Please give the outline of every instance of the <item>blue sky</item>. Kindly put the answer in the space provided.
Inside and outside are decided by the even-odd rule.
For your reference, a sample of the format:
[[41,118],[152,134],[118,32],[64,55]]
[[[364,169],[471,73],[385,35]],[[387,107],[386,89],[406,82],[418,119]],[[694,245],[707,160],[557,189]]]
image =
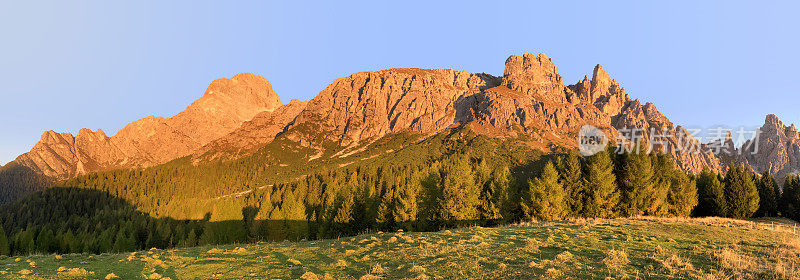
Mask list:
[[396,67],[448,68],[502,75],[504,62],[508,55],[542,51],[554,60],[566,82],[573,83],[589,73],[598,62],[637,99],[654,102],[673,122],[694,127],[760,125],[767,113],[775,113],[787,123],[800,122],[798,110],[800,87],[795,74],[800,63],[798,2],[783,1],[662,1],[602,1],[491,2],[371,1],[345,3],[293,1],[277,2],[221,1],[1,1],[0,6],[0,132],[0,165],[29,150],[45,130],[76,133],[80,128],[104,129],[111,136],[127,123],[148,115],[172,116],[200,97],[211,80],[246,71],[268,78],[285,103],[294,98],[305,100],[312,98],[334,79],[354,72]]

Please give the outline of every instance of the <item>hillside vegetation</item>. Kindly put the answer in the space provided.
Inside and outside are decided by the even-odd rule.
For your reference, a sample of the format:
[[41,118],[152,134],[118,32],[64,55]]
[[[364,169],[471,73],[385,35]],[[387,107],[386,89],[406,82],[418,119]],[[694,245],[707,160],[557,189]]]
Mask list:
[[[493,226],[533,220],[561,220],[567,218],[610,218],[643,216],[666,217],[713,216],[740,218],[756,216],[797,218],[800,207],[800,180],[789,177],[782,192],[768,172],[757,178],[742,166],[731,166],[724,175],[705,170],[697,177],[678,170],[667,154],[616,153],[612,148],[588,157],[581,157],[572,150],[555,147],[550,155],[520,144],[525,139],[499,139],[482,136],[462,127],[419,141],[413,135],[399,134],[370,144],[369,149],[336,152],[318,157],[309,149],[277,141],[251,157],[198,165],[182,160],[151,168],[96,173],[75,178],[1,207],[0,255],[25,255],[35,253],[99,253],[237,243],[342,237],[370,231],[430,231],[474,225]],[[310,158],[282,157],[280,153],[305,154]]]
[[721,218],[626,218],[622,219],[576,219],[565,221],[527,223],[495,228],[472,227],[434,232],[395,232],[364,234],[346,238],[309,241],[210,246],[165,250],[154,249],[129,253],[93,255],[81,254],[21,256],[0,258],[0,278],[11,279],[174,279],[527,279],[531,278],[560,279],[645,279],[800,279],[800,240],[796,232],[796,224],[780,219],[736,220]]

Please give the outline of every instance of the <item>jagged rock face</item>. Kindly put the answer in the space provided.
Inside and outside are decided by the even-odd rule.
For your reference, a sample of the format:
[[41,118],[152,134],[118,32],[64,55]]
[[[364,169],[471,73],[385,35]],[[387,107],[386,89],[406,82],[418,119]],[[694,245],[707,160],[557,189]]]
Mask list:
[[328,141],[344,146],[356,145],[368,140],[374,140],[393,132],[408,131],[426,135],[434,133],[456,123],[456,107],[468,95],[497,84],[497,78],[483,74],[470,74],[464,71],[445,70],[403,69],[390,69],[381,71],[355,73],[349,77],[337,79],[317,96],[311,100],[292,125],[287,137],[300,142],[315,145]]
[[520,92],[529,96],[538,96],[542,99],[553,102],[566,102],[566,97],[564,91],[563,78],[558,74],[558,70],[550,58],[541,53],[537,55],[526,53],[522,56],[511,55],[506,61],[503,81],[502,85],[512,90]]
[[231,159],[250,154],[274,140],[277,135],[283,132],[286,127],[293,122],[298,115],[306,106],[308,102],[304,102],[294,99],[290,103],[279,107],[273,111],[265,111],[258,114],[251,120],[244,123],[239,128],[228,134],[203,146],[194,156],[194,162],[206,161],[220,159]]
[[502,79],[483,74],[477,75],[451,70],[393,69],[374,72],[362,72],[337,80],[310,101],[308,105],[285,130],[285,137],[324,150],[323,142],[330,141],[342,147],[364,144],[388,134],[403,131],[429,135],[452,126],[470,124],[480,132],[498,137],[513,136],[520,131],[544,142],[570,146],[577,146],[573,135],[583,124],[591,124],[609,132],[614,140],[617,135],[617,128],[639,128],[646,132],[652,129],[681,137],[664,143],[664,149],[672,154],[678,166],[688,171],[699,172],[704,166],[717,170],[720,164],[713,154],[676,149],[679,141],[695,143],[699,146],[699,142],[683,129],[675,126],[652,104],[641,105],[638,100],[632,100],[620,85],[598,64],[594,69],[591,81],[586,78],[575,85],[565,87],[554,63],[543,54],[535,55],[527,53],[522,56],[511,56],[507,61]]
[[[652,128],[676,134],[683,129],[675,126],[651,104],[641,105],[638,100],[632,100],[621,86],[598,64],[594,69],[591,80],[586,77],[575,85],[565,86],[556,66],[546,55],[527,54],[507,58],[503,77],[444,69],[391,69],[373,72],[361,72],[336,80],[310,101],[282,104],[266,79],[248,73],[214,81],[203,96],[181,113],[169,119],[148,117],[129,124],[112,137],[106,137],[102,131],[83,130],[75,138],[68,134],[45,133],[40,143],[29,153],[20,157],[19,161],[47,175],[60,178],[105,169],[150,166],[192,154],[195,162],[219,159],[231,159],[252,153],[278,137],[320,149],[339,149],[365,145],[391,133],[408,132],[429,136],[450,127],[469,124],[479,132],[498,137],[514,136],[518,133],[528,134],[540,142],[537,148],[551,145],[577,146],[575,134],[583,124],[591,124],[611,134],[616,140],[618,129],[635,127],[648,131]],[[676,139],[664,145],[682,169],[698,173],[704,165],[716,169],[720,166],[713,155],[675,150]],[[687,135],[685,141],[697,141]]]
[[720,172],[721,166],[719,159],[688,131],[684,127],[676,126],[651,103],[641,104],[638,99],[626,102],[620,113],[613,118],[613,125],[623,134],[627,134],[625,138],[633,143],[638,140],[642,149],[652,146],[656,152],[665,152],[671,155],[676,166],[687,172],[698,173],[705,167]]
[[74,150],[75,137],[69,133],[56,133],[53,131],[47,131],[41,137],[40,141],[33,147],[31,151],[18,157],[15,161],[24,166],[36,167],[35,170],[45,174],[65,174],[71,172],[76,166],[76,156]]
[[34,170],[50,177],[63,178],[95,171],[122,168],[150,166],[163,163],[190,154],[211,141],[229,133],[260,112],[271,111],[282,105],[278,97],[267,80],[262,77],[250,74],[239,74],[230,79],[218,79],[211,83],[203,97],[194,102],[184,111],[169,119],[150,116],[129,124],[112,137],[107,137],[101,129],[95,132],[83,128],[76,137],[68,133],[45,132],[41,139],[30,152],[20,156],[16,161]]
[[800,171],[800,137],[797,130],[793,124],[786,126],[775,114],[770,114],[766,116],[764,125],[759,129],[760,133],[757,139],[745,141],[740,150],[741,154],[739,160],[750,164],[754,171],[759,172],[770,171],[775,177],[778,183],[783,184],[785,178],[789,175],[797,175]]

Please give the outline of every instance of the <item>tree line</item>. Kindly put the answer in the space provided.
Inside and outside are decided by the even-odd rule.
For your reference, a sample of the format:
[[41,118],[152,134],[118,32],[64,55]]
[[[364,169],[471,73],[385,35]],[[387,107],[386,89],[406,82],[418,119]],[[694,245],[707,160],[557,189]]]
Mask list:
[[[174,219],[143,212],[138,202],[150,196],[168,197],[176,188],[150,187],[148,192],[133,188],[153,182],[188,182],[187,178],[170,178],[184,175],[172,173],[159,168],[83,176],[65,185],[39,192],[1,208],[0,254],[110,252],[269,240],[292,240],[326,238],[372,231],[400,229],[422,231],[465,225],[489,226],[526,220],[556,220],[574,217],[605,218],[640,216],[718,216],[740,218],[756,216],[782,216],[800,219],[800,177],[789,177],[782,191],[769,173],[754,175],[742,165],[730,166],[724,175],[705,170],[696,176],[677,169],[669,156],[661,154],[616,153],[613,148],[585,158],[568,149],[551,155],[520,155],[518,151],[502,153],[474,141],[461,145],[449,144],[436,147],[450,146],[440,157],[412,156],[401,154],[399,158],[385,157],[358,164],[325,169],[288,181],[250,190],[242,195],[216,198],[212,209],[200,219]],[[173,197],[173,203],[185,206],[194,203],[179,195]],[[202,173],[202,165],[197,172],[182,166],[189,174]],[[236,178],[236,173],[226,173],[225,178]],[[251,170],[247,176],[257,177]]]

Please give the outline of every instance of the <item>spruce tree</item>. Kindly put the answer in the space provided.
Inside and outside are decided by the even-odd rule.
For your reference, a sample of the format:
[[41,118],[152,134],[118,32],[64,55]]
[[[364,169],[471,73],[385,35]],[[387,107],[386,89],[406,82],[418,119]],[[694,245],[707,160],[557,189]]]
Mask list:
[[576,217],[580,217],[585,214],[584,205],[586,202],[588,194],[583,176],[582,165],[579,157],[573,153],[569,153],[564,157],[558,159],[558,172],[560,176],[560,183],[564,188],[567,195],[566,201],[570,211],[570,215]]
[[717,174],[705,167],[700,174],[696,181],[698,196],[698,204],[694,211],[694,215],[702,217],[709,216],[725,216],[727,213],[727,204],[724,193],[724,185],[718,178]]
[[8,238],[2,226],[0,226],[0,255],[5,256],[9,256],[11,252],[10,251],[10,247]]
[[503,202],[507,197],[506,193],[509,180],[508,167],[502,167],[490,172],[488,167],[483,161],[478,169],[479,176],[486,176],[482,174],[490,173],[490,175],[482,183],[482,190],[479,198],[480,202],[479,209],[480,219],[490,221],[502,219],[502,214]]
[[398,186],[398,189],[395,193],[394,200],[392,204],[393,208],[392,210],[393,220],[401,223],[415,220],[417,213],[418,207],[417,194],[419,190],[419,180],[416,175],[406,179],[410,182]]
[[674,171],[676,172],[671,172],[669,189],[666,202],[666,214],[672,216],[686,217],[691,215],[692,211],[698,204],[698,198],[696,182],[690,178],[686,173]]
[[620,214],[627,216],[631,216],[651,214],[652,204],[656,201],[654,195],[653,172],[651,160],[647,154],[641,153],[628,153],[621,155],[620,166],[618,166],[617,179],[621,193]]
[[201,236],[198,241],[198,245],[213,245],[218,243],[214,228],[214,224],[210,223],[211,222],[206,222],[202,233]]
[[563,219],[567,214],[566,193],[563,187],[559,181],[559,175],[552,162],[548,162],[545,166],[540,177],[529,181],[529,189],[528,194],[524,202],[532,217],[542,220],[554,220]]
[[612,218],[617,216],[616,209],[619,203],[620,197],[619,189],[616,184],[616,179],[614,173],[614,167],[608,151],[601,151],[589,157],[587,165],[586,178],[586,184],[588,191],[587,201],[585,206],[585,212],[587,217],[600,218]]
[[800,179],[796,176],[788,176],[785,181],[782,194],[779,202],[779,206],[782,216],[796,220],[800,220]]
[[727,204],[727,216],[735,218],[748,218],[752,216],[759,207],[759,195],[752,176],[743,164],[729,167],[725,177],[725,197]]
[[765,171],[757,181],[757,189],[758,189],[760,205],[754,216],[761,217],[772,217],[777,216],[778,204],[778,196],[776,193],[777,185],[773,176],[769,171]]
[[439,202],[439,210],[445,221],[474,220],[478,218],[477,206],[479,205],[479,189],[474,180],[474,175],[470,167],[469,157],[464,156],[458,156],[454,159],[450,160],[443,171],[442,180],[442,196]]
[[652,189],[648,192],[651,200],[647,205],[648,207],[644,214],[653,216],[676,215],[678,208],[684,208],[676,203],[690,203],[692,208],[696,205],[696,190],[689,196],[677,193],[684,191],[687,186],[680,176],[684,173],[677,170],[671,158],[666,154],[651,154],[650,157],[652,163],[653,179]]

